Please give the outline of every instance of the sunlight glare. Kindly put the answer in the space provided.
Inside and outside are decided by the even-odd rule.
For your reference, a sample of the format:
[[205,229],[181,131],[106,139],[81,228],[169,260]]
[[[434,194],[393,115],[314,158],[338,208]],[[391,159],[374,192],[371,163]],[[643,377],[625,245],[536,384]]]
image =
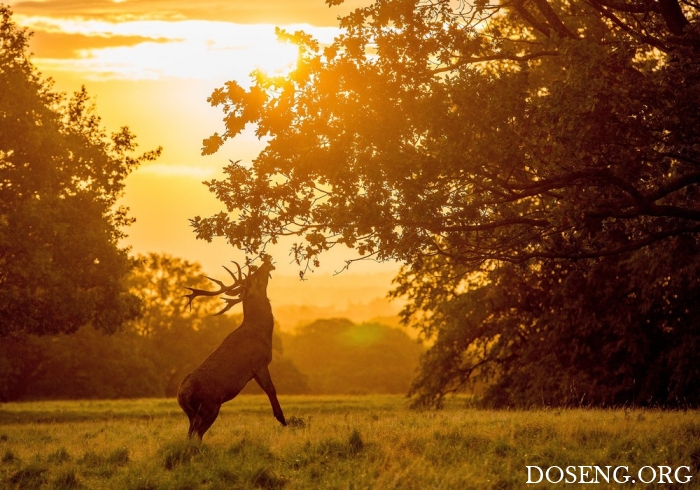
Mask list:
[[298,48],[293,45],[285,43],[276,42],[268,45],[263,44],[259,45],[258,51],[262,56],[255,60],[255,67],[269,76],[275,76],[284,75],[293,69],[298,58]]

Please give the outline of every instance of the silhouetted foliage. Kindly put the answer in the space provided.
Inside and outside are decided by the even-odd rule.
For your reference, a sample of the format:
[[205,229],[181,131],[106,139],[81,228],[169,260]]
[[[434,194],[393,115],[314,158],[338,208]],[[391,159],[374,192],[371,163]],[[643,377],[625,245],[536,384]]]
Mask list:
[[130,221],[124,208],[115,208],[115,202],[122,192],[124,179],[141,161],[156,159],[161,149],[136,157],[132,155],[136,145],[134,137],[126,127],[108,137],[102,128],[84,88],[69,100],[51,90],[51,81],[42,79],[30,60],[27,51],[29,33],[14,26],[8,6],[0,5],[0,335],[28,333],[44,334],[75,331],[87,323],[111,333],[138,313],[138,305],[134,297],[126,292],[122,281],[132,267],[125,250],[119,248],[116,241],[124,235],[122,230]]
[[225,179],[207,183],[230,212],[193,220],[195,231],[204,240],[219,236],[252,254],[287,234],[299,237],[292,253],[302,269],[318,264],[321,254],[339,243],[355,248],[363,257],[404,262],[395,294],[409,296],[403,318],[422,327],[425,337],[435,338],[413,390],[419,404],[437,405],[445,393],[465,387],[474,375],[490,376],[495,383],[488,399],[501,405],[555,404],[700,403],[700,373],[693,366],[692,352],[698,344],[697,304],[700,218],[700,18],[697,4],[672,0],[640,2],[539,0],[530,2],[453,2],[448,0],[377,1],[341,19],[345,32],[325,49],[307,34],[280,32],[280,37],[299,46],[300,57],[295,70],[282,78],[256,73],[248,91],[231,81],[211,94],[210,104],[224,108],[226,129],[204,141],[203,154],[212,153],[250,123],[269,143],[252,164],[230,163]]
[[527,265],[507,264],[491,272],[482,282],[474,281],[469,291],[460,291],[446,278],[437,276],[414,291],[414,305],[426,304],[431,314],[422,318],[420,325],[431,332],[437,330],[436,341],[422,361],[421,372],[411,389],[419,405],[440,405],[445,393],[465,391],[475,374],[492,381],[483,400],[492,406],[581,405],[616,406],[627,404],[688,406],[700,403],[697,387],[700,373],[695,357],[700,341],[699,262],[696,258],[700,250],[695,239],[686,237],[621,256],[602,259],[595,264],[545,262],[537,268]]
[[374,323],[355,324],[345,319],[329,319],[316,321],[300,329],[293,335],[283,335],[286,355],[293,360],[300,370],[308,376],[309,387],[312,393],[327,394],[389,393],[405,393],[416,373],[419,358],[424,349],[420,344],[410,338],[401,330]]

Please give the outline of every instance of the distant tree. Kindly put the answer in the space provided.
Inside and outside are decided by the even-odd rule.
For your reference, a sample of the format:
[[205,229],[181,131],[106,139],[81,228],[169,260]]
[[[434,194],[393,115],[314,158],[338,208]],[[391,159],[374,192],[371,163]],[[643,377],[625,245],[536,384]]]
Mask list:
[[127,282],[131,293],[139,298],[141,305],[141,315],[129,324],[129,328],[146,337],[150,337],[174,328],[179,323],[185,324],[187,329],[200,330],[203,317],[216,313],[221,308],[217,298],[203,298],[187,307],[186,292],[185,286],[206,289],[212,285],[203,272],[200,264],[166,254],[149,253],[145,255],[139,255],[134,259],[137,265],[130,275]]
[[347,319],[329,319],[316,321],[300,329],[295,334],[283,336],[286,355],[298,365],[301,371],[308,375],[310,392],[324,394],[351,393],[405,393],[416,373],[419,357],[424,350],[422,346],[410,338],[401,330],[374,323],[355,324]]
[[[303,271],[337,243],[355,247],[362,257],[404,263],[395,294],[410,298],[403,318],[421,326],[425,336],[435,339],[413,390],[419,404],[438,404],[445,392],[462,389],[474,375],[490,376],[495,383],[492,401],[504,404],[552,403],[699,403],[700,372],[692,368],[691,346],[699,345],[696,314],[700,225],[700,10],[696,3],[683,1],[541,0],[504,2],[431,0],[380,0],[341,19],[344,33],[325,49],[303,32],[279,34],[300,47],[297,68],[282,78],[255,74],[250,90],[231,82],[213,92],[209,101],[225,111],[225,131],[205,140],[203,153],[212,153],[251,123],[269,143],[252,164],[231,163],[224,179],[207,183],[230,212],[192,220],[198,237],[209,240],[219,235],[252,254],[288,234],[299,238],[292,251]],[[667,296],[663,284],[674,285],[674,296]]]
[[38,344],[36,335],[17,337],[6,337],[0,344],[0,401],[5,402],[21,399],[26,393],[26,382],[28,378],[36,369],[45,357],[43,349]]
[[133,266],[125,251],[117,243],[130,221],[123,207],[114,207],[122,192],[124,178],[142,161],[156,159],[161,149],[132,157],[136,145],[134,137],[126,127],[108,137],[105,133],[84,88],[67,101],[52,89],[51,81],[42,78],[30,61],[26,46],[31,34],[13,24],[9,7],[0,4],[0,335],[71,332],[89,324],[111,333],[138,314],[138,301],[126,291],[123,280]]
[[186,307],[185,286],[207,289],[211,284],[204,274],[199,264],[165,254],[150,253],[136,257],[137,267],[132,271],[127,283],[132,294],[140,299],[141,311],[139,318],[128,323],[128,328],[143,337],[143,343],[149,346],[148,353],[156,364],[163,384],[164,395],[174,396],[182,377],[198,364],[220,341],[236,320],[229,317],[207,318],[219,309],[218,301],[203,299],[192,304],[191,308]]
[[126,398],[163,396],[163,390],[156,364],[150,355],[149,346],[142,338],[133,332],[117,332],[112,334],[87,326],[69,335],[28,335],[6,338],[0,345],[0,400],[5,401],[40,399],[83,399]]

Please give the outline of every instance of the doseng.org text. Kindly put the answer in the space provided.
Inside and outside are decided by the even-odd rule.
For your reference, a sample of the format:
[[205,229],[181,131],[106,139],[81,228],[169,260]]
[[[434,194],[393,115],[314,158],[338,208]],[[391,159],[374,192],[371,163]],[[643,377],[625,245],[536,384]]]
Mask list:
[[636,483],[653,484],[675,483],[682,484],[688,483],[693,479],[690,466],[679,466],[675,468],[661,465],[659,466],[644,466],[635,472],[630,470],[629,466],[567,466],[563,468],[556,466],[551,466],[544,468],[537,466],[527,466],[527,479],[526,483],[531,484],[546,482],[554,484],[565,483],[588,483],[592,484],[603,483]]

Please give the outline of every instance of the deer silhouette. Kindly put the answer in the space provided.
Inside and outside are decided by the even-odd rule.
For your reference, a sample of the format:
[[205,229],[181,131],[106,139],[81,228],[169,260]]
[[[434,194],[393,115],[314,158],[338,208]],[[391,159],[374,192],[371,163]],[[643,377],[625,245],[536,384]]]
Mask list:
[[195,297],[225,295],[226,307],[216,314],[222,314],[242,301],[244,317],[240,326],[227,336],[219,347],[188,375],[183,380],[178,391],[178,403],[187,415],[190,423],[188,437],[197,436],[200,440],[217,418],[222,404],[236,397],[250,380],[254,379],[268,396],[272,407],[274,417],[283,425],[287,425],[282,409],[277,398],[276,391],[269,373],[268,366],[272,359],[272,345],[273,317],[270,303],[267,297],[267,286],[270,273],[274,268],[268,255],[257,270],[252,269],[247,277],[242,275],[240,266],[234,262],[237,268],[237,276],[224,266],[235,282],[228,287],[221,281],[211,278],[221,289],[213,291],[190,288],[188,306]]

